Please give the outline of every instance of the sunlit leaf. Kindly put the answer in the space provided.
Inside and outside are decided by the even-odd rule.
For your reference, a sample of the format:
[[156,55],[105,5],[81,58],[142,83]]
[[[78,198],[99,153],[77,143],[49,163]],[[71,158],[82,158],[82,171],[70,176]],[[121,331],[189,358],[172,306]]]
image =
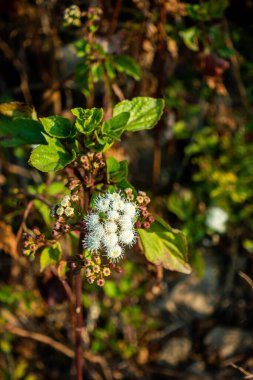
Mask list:
[[66,150],[59,140],[52,138],[47,137],[48,145],[41,145],[35,148],[32,152],[29,160],[29,164],[33,166],[37,169],[43,172],[57,171],[63,168],[68,164],[73,161],[75,157],[74,152],[71,153]]
[[62,254],[62,252],[61,247],[59,243],[57,243],[53,246],[47,247],[45,247],[41,253],[40,260],[40,270],[42,271],[49,266],[49,265],[58,263],[60,261]]
[[137,131],[145,129],[150,129],[154,127],[159,120],[161,116],[163,111],[164,103],[163,99],[157,99],[146,97],[137,97],[130,100],[125,100],[119,103],[114,107],[113,112],[113,117],[123,112],[129,112],[130,116],[125,130],[130,131]]
[[188,262],[188,249],[185,235],[180,231],[172,228],[163,220],[157,217],[155,222],[152,224],[150,229],[139,229],[138,231],[144,251],[145,255],[148,260],[156,265],[160,265],[167,269],[180,272],[187,274],[191,273],[191,268]]

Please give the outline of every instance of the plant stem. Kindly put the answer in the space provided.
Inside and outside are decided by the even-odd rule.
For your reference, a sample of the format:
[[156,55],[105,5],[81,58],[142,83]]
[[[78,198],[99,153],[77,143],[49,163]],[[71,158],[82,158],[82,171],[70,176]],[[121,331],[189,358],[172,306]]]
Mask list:
[[[76,310],[75,308],[76,316],[76,322],[75,347],[75,351],[76,371],[76,380],[83,380],[82,372],[83,362],[82,336],[83,319],[82,306],[82,281],[81,272],[79,272],[75,277],[75,283],[76,305]],[[82,231],[80,234],[78,250],[78,254],[82,254],[83,252],[82,241],[84,237],[84,233]]]

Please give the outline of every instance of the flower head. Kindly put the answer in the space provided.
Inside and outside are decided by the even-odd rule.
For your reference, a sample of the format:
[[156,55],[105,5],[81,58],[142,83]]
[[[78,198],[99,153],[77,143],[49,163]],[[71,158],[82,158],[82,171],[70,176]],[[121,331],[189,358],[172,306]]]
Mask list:
[[113,261],[117,261],[122,257],[123,253],[122,248],[118,245],[113,246],[115,247],[110,248],[107,252],[107,258]]
[[70,197],[71,196],[67,195],[66,196],[65,195],[61,201],[61,205],[62,207],[66,207],[70,206]]
[[98,196],[94,201],[94,206],[90,214],[85,217],[85,223],[87,230],[87,235],[83,242],[85,247],[93,253],[101,251],[104,251],[107,258],[112,262],[119,260],[123,255],[124,246],[132,246],[136,239],[135,222],[140,210],[137,205],[126,198],[126,193],[114,192]]
[[68,217],[70,217],[74,215],[74,208],[70,207],[66,207],[65,211],[65,215]]
[[135,234],[132,230],[126,229],[128,230],[122,230],[119,236],[119,241],[124,244],[127,245],[131,245],[135,242],[136,238]]
[[59,217],[60,216],[64,214],[64,208],[60,206],[60,207],[57,208],[56,213]]

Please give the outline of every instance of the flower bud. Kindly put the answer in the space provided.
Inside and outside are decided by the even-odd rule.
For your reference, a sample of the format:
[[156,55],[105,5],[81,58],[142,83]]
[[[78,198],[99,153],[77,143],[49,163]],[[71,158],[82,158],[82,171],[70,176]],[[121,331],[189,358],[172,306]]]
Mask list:
[[97,285],[101,287],[104,286],[105,282],[105,280],[101,278],[97,280]]
[[139,221],[138,220],[135,224],[136,229],[140,229],[142,227],[142,223]]
[[144,222],[143,225],[145,229],[149,229],[150,227],[150,223],[148,222]]

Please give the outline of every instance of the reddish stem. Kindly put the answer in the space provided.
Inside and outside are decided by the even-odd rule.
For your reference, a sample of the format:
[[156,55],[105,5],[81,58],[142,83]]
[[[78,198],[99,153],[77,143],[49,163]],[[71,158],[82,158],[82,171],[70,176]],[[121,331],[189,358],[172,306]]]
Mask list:
[[[76,306],[76,311],[75,309],[76,316],[76,323],[75,346],[75,351],[76,373],[76,380],[83,380],[82,371],[83,373],[83,350],[82,346],[83,342],[82,337],[83,319],[82,304],[82,282],[81,271],[75,277],[75,284]],[[89,195],[86,189],[83,185],[83,191],[81,199],[81,203],[84,210],[87,211],[89,206]],[[85,231],[81,231],[80,233],[78,249],[78,255],[83,255],[83,240],[85,236]]]
[[[76,305],[76,323],[75,346],[75,350],[76,356],[75,354],[76,366],[76,380],[83,380],[82,372],[83,362],[82,336],[83,319],[82,306],[82,281],[81,272],[79,272],[75,277],[75,283]],[[82,254],[83,252],[82,241],[84,237],[84,233],[81,232],[80,235],[79,241],[78,254]]]

